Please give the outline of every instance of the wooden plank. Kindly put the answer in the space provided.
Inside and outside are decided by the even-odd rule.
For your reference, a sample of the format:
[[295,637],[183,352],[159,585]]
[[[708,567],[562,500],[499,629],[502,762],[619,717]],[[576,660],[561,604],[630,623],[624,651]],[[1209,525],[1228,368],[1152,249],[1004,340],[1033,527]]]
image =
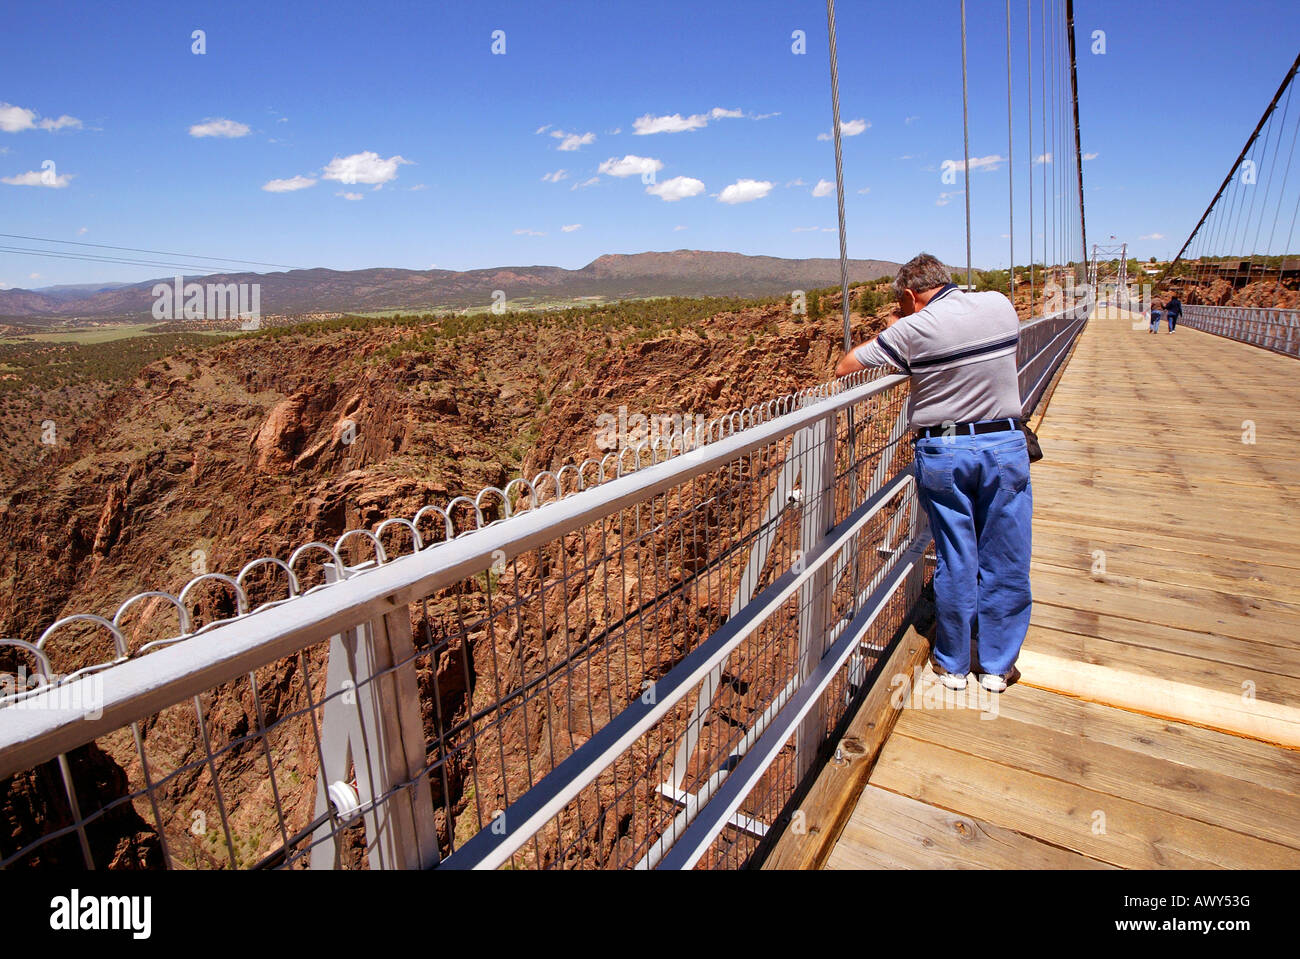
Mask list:
[[[1300,677],[1300,650],[1211,633],[1191,631],[1145,621],[1112,616],[1039,602],[1034,606],[1029,644],[1048,652],[1048,647],[1038,645],[1037,630],[1073,635],[1082,640],[1096,640],[1141,650],[1152,650],[1196,660],[1220,664],[1237,673],[1245,670],[1293,678]],[[1076,654],[1065,654],[1066,637],[1048,638],[1056,644],[1054,655],[1087,659],[1082,647],[1076,646]],[[1204,662],[1188,662],[1188,670],[1204,669]],[[1173,660],[1166,660],[1160,665],[1167,669],[1172,667]]]
[[897,730],[879,759],[871,784],[943,808],[1038,838],[1043,841],[1124,868],[1142,869],[1165,868],[1300,868],[1300,851],[1084,787],[1031,773],[903,735]]
[[1145,579],[1169,584],[1208,588],[1289,603],[1300,608],[1300,577],[1283,567],[1244,563],[1223,556],[1210,566],[1197,553],[1157,548],[1118,541],[1073,536],[1059,532],[1049,537],[1039,536],[1034,543],[1034,559],[1039,562],[1069,569],[1091,571],[1096,561],[1094,554],[1099,550],[1104,554],[1105,577]]
[[1208,729],[1149,716],[1062,695],[1020,683],[1015,696],[1003,696],[999,704],[999,716],[1052,729],[1069,730],[1084,739],[1112,745],[1188,767],[1212,770],[1274,790],[1300,795],[1300,752]]
[[1050,656],[1027,648],[1022,650],[1018,665],[1030,685],[1105,704],[1214,729],[1300,750],[1300,708],[1248,698],[1239,693],[1225,693],[1167,679]]
[[819,869],[824,866],[850,817],[884,743],[898,718],[901,702],[896,702],[896,692],[901,686],[896,677],[904,677],[909,683],[929,654],[929,642],[911,627],[899,641],[838,745],[844,761],[826,763],[796,813],[804,814],[797,830],[792,820],[763,862],[762,869]]
[[1114,869],[1110,865],[972,817],[957,814],[869,785],[825,868],[832,869]]
[[1035,601],[1099,612],[1187,629],[1249,639],[1254,638],[1291,646],[1300,632],[1300,616],[1277,608],[1277,604],[1265,607],[1266,601],[1187,587],[1173,587],[1141,581],[1125,583],[1108,579],[1096,580],[1084,573],[1071,573],[1034,564],[1031,570],[1031,583]]
[[[1078,515],[1064,515],[1048,516],[1036,509],[1034,519],[1035,538],[1052,535],[1056,530],[1064,530],[1073,535],[1082,535],[1100,538],[1108,537],[1127,542],[1140,537],[1140,542],[1154,548],[1187,550],[1211,558],[1224,555],[1223,543],[1211,543],[1195,537],[1174,535],[1151,529],[1137,530],[1117,524],[1104,515],[1094,515],[1083,518]],[[1231,560],[1245,562],[1257,562],[1289,569],[1300,569],[1300,551],[1256,546],[1239,541],[1231,544]]]
[[1300,798],[1291,791],[1274,791],[1245,780],[1204,769],[1171,763],[1143,753],[1085,739],[1075,733],[998,716],[993,721],[967,710],[940,711],[909,709],[898,727],[898,733],[1029,772],[1071,783],[1084,783],[1095,792],[1122,797],[1147,806],[1300,849]]

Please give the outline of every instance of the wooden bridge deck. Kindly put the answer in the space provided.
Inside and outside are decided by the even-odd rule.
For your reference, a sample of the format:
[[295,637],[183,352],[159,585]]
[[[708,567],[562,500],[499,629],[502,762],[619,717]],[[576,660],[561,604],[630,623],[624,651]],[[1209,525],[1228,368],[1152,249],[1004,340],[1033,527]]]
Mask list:
[[1151,335],[1127,318],[1092,320],[1054,392],[1039,430],[1047,458],[1034,466],[1033,622],[1020,660],[1023,681],[1000,697],[970,693],[943,706],[936,686],[900,714],[825,865],[831,868],[943,867],[1160,868],[1300,868],[1300,499],[1300,365],[1293,359],[1193,330]]

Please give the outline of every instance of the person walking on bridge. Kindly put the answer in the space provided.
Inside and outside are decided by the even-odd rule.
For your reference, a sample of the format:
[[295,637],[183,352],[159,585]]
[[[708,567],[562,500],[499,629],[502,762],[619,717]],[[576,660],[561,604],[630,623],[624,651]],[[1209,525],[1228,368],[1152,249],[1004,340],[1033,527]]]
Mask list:
[[1182,311],[1182,304],[1176,295],[1165,304],[1165,311],[1169,333],[1174,333],[1177,322],[1181,317]]
[[1159,332],[1159,328],[1161,320],[1164,316],[1164,309],[1157,303],[1153,301],[1150,318],[1150,332],[1154,334]]
[[1017,370],[1019,319],[1010,301],[1001,293],[959,291],[941,261],[924,252],[900,268],[893,284],[899,315],[874,339],[853,349],[840,360],[835,371],[839,377],[870,367],[893,367],[911,376],[909,419],[912,428],[919,499],[929,518],[938,558],[934,582],[937,628],[930,664],[943,684],[952,689],[964,689],[973,667],[983,689],[1000,693],[1021,676],[1015,665],[1030,622],[1032,600],[1030,582],[1032,503],[1027,442],[1019,421],[1022,413]]

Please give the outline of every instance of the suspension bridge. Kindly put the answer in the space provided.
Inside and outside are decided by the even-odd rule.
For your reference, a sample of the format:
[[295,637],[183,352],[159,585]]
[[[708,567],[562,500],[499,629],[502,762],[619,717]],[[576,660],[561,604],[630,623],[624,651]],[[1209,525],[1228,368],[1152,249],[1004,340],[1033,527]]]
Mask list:
[[[228,571],[127,597],[116,611],[70,612],[36,636],[0,641],[33,682],[0,698],[0,779],[25,816],[0,842],[0,866],[214,868],[767,868],[1300,866],[1300,546],[1285,523],[1296,507],[1297,270],[1291,250],[1300,171],[1290,171],[1300,112],[1291,102],[1298,57],[1187,243],[1155,287],[1186,304],[1175,335],[1149,333],[1147,300],[1107,249],[1087,253],[1072,2],[1005,7],[1008,147],[1026,133],[1019,185],[1009,157],[1010,296],[1017,297],[1015,211],[1026,211],[1033,316],[1022,325],[1017,357],[1024,416],[1038,427],[1048,458],[1035,466],[1034,616],[1020,663],[1025,679],[999,697],[948,700],[926,673],[925,598],[933,553],[911,466],[906,376],[871,370],[722,415],[697,429],[551,469]],[[832,3],[828,6],[842,260],[846,251]],[[200,622],[200,597],[225,594],[235,614]],[[69,672],[60,664],[99,647],[103,655]],[[970,251],[970,136],[964,162]],[[1017,114],[1012,90],[1023,76],[1026,110]],[[963,2],[963,102],[968,105]]]

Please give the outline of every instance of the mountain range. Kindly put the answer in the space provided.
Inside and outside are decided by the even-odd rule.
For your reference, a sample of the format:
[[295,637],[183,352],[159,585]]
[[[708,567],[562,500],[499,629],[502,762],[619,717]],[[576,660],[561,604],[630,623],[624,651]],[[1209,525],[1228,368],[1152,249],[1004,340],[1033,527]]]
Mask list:
[[[794,259],[710,251],[679,250],[675,251],[604,255],[576,271],[554,266],[509,266],[466,271],[377,268],[343,271],[320,268],[268,273],[225,273],[187,277],[187,281],[228,284],[260,284],[261,312],[266,315],[389,310],[459,309],[492,305],[494,291],[503,290],[508,303],[522,299],[562,302],[586,296],[609,300],[657,296],[767,296],[834,285],[840,282],[839,260],[830,258]],[[154,284],[174,282],[172,277],[130,284],[81,284],[35,290],[16,289],[0,290],[0,319],[14,319],[29,324],[59,324],[78,319],[113,320],[148,319],[154,302]],[[850,281],[869,280],[894,274],[899,264],[881,260],[849,260]]]

